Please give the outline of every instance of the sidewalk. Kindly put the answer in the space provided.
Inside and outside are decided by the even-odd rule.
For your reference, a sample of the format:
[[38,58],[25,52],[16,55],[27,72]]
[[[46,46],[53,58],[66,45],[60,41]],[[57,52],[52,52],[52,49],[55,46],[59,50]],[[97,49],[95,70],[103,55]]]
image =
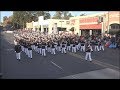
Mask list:
[[120,79],[120,73],[117,71],[112,69],[106,68],[105,69],[97,70],[88,72],[82,73],[77,74],[64,77],[60,78],[61,79]]

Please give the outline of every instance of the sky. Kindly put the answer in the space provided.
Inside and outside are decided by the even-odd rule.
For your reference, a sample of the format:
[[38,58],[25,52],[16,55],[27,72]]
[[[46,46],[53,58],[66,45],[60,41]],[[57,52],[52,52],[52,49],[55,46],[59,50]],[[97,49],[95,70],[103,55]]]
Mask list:
[[0,22],[3,22],[3,18],[4,16],[8,16],[8,17],[12,15],[14,13],[11,11],[0,11]]
[[[103,12],[107,12],[105,11],[68,11],[74,16],[79,16],[81,14],[85,13],[87,15],[99,13]],[[13,13],[13,11],[0,11],[0,22],[3,22],[3,17],[6,16],[8,17],[12,15]],[[55,13],[55,11],[50,11],[51,16],[53,16]]]

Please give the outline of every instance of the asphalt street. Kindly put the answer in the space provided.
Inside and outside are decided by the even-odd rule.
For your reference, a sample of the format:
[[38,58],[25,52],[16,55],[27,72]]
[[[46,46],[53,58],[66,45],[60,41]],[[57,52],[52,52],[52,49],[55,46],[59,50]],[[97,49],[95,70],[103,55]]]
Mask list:
[[[56,55],[52,55],[49,53],[48,52],[46,57],[44,57],[33,51],[33,59],[29,59],[22,51],[21,56],[21,61],[17,61],[16,58],[14,50],[13,39],[13,34],[7,33],[9,34],[1,32],[1,49],[0,47],[1,54],[1,71],[3,75],[2,76],[3,79],[57,79],[73,75],[86,73],[94,71],[102,70],[104,69],[108,71],[108,72],[113,71],[116,73],[112,74],[111,75],[108,79],[110,78],[115,79],[119,79],[119,64],[120,66],[119,59],[119,50],[110,49],[106,48],[104,52],[93,52],[92,54],[93,62],[85,61],[84,59],[85,53],[81,52],[80,51],[75,54],[68,52],[67,54],[63,54],[59,52],[56,52]],[[83,78],[85,79],[87,77],[82,77],[82,75],[80,79]],[[70,79],[75,79],[71,77],[70,77]],[[111,67],[116,67],[115,69]],[[97,78],[99,79],[99,74]],[[89,75],[88,78],[90,78]],[[108,70],[111,69],[113,70]],[[75,78],[78,79],[80,78]],[[101,73],[100,75],[102,75]]]

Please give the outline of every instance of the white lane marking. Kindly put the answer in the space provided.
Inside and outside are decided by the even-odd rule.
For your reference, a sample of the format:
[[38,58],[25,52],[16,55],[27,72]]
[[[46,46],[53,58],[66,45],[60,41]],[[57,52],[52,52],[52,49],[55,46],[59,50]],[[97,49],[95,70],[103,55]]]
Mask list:
[[52,64],[59,68],[63,70],[62,68],[55,63],[51,61]]
[[7,51],[11,51],[15,49],[6,49]]

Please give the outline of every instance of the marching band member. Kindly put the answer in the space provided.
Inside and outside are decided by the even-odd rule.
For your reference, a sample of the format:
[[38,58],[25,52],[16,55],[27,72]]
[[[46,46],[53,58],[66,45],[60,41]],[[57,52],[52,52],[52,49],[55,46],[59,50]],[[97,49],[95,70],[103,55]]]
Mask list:
[[85,52],[85,43],[82,39],[81,44],[81,49],[80,50],[84,52]]
[[81,47],[81,43],[79,42],[81,42],[79,38],[78,42],[78,46],[79,50]]
[[27,42],[25,42],[24,45],[25,54],[27,55]]
[[104,52],[104,41],[102,39],[99,44],[100,45],[99,50],[103,50]]
[[50,52],[51,52],[50,42],[48,42],[47,45],[47,51]]
[[31,42],[31,47],[33,51],[34,49],[34,44],[35,43]]
[[40,42],[38,44],[38,53],[41,54],[41,48],[42,46]]
[[71,48],[70,45],[70,41],[67,41],[67,49],[69,52]]
[[35,45],[35,51],[38,52],[38,48],[37,50],[38,47],[38,44],[36,40]]
[[20,62],[21,57],[20,53],[21,55],[21,46],[19,44],[14,46],[16,47],[14,48],[16,53],[16,57],[18,61],[19,60]]
[[70,46],[72,49],[73,43],[73,39],[71,37],[70,42]]
[[14,45],[17,45],[17,39],[14,40]]
[[91,56],[91,49],[89,44],[86,48],[86,52],[85,59],[86,60],[92,61]]
[[97,48],[97,51],[99,51],[98,43],[99,45],[98,40],[96,40],[95,43],[95,52]]
[[75,46],[78,51],[79,49],[78,41],[75,41]]
[[89,46],[92,52],[93,52],[92,43],[91,41],[88,41]]
[[57,46],[57,50],[60,51],[61,51],[60,42],[61,41],[58,41]]
[[55,40],[54,44],[56,51],[57,49],[57,42]]
[[63,43],[62,41],[62,48],[61,53],[65,53],[66,55],[65,45],[64,41]]
[[72,52],[75,52],[76,53],[75,41],[74,43],[73,41]]
[[53,55],[57,54],[55,52],[55,46],[54,42],[52,42],[51,49],[51,54],[55,54]]
[[[77,52],[77,50],[84,51],[84,53],[86,49],[86,55],[85,59],[89,58],[90,62],[91,60],[91,51],[93,51],[91,42],[89,42],[87,43],[89,44],[87,48],[85,48],[86,44],[85,41],[86,39],[85,38],[79,39],[81,38],[74,34],[60,33],[62,34],[55,34],[45,35],[45,34],[33,31],[30,31],[24,30],[24,33],[21,29],[21,32],[20,30],[17,36],[16,41],[19,40],[19,43],[21,46],[22,51],[24,51],[28,57],[32,58],[32,51],[33,49],[35,52],[39,52],[38,53],[43,55],[41,56],[46,56],[46,50],[52,54],[56,54],[55,49],[58,51],[61,51],[61,53],[66,53],[66,50],[70,51],[72,47],[72,52]],[[103,50],[104,50],[104,45],[100,40],[99,38],[100,43],[97,42],[97,40],[96,40],[97,44],[95,44],[95,51],[98,50],[96,51]],[[18,54],[16,55],[17,59],[19,59],[18,57],[19,55]],[[14,44],[17,45],[17,44],[14,39]],[[100,45],[100,47],[97,46]],[[91,41],[91,37],[90,40]],[[32,47],[32,50],[31,49]]]
[[46,56],[45,48],[45,44],[43,40],[42,45],[42,53],[41,51],[42,55],[42,56]]
[[30,42],[28,45],[28,57],[32,59],[32,50]]

